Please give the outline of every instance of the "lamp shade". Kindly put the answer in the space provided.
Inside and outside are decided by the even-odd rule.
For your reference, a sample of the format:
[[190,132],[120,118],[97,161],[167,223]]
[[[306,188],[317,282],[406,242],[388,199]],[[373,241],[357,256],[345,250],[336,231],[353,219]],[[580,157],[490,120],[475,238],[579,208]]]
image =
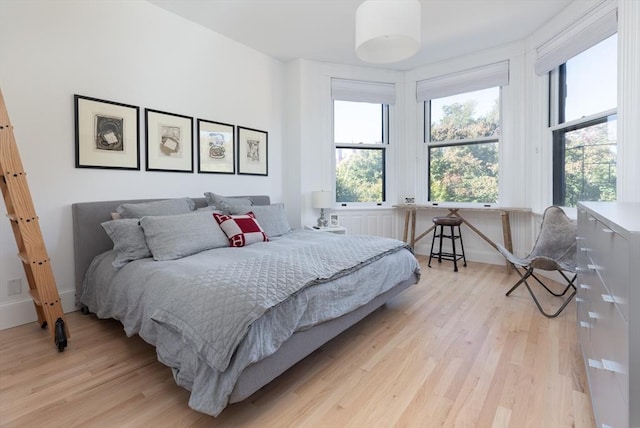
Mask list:
[[315,208],[320,208],[320,209],[332,207],[333,203],[333,196],[332,192],[328,191],[313,191],[311,197],[312,195],[312,207]]
[[356,12],[356,53],[359,58],[367,62],[380,64],[396,62],[409,58],[419,51],[421,36],[421,3],[417,0],[366,0],[358,8]]

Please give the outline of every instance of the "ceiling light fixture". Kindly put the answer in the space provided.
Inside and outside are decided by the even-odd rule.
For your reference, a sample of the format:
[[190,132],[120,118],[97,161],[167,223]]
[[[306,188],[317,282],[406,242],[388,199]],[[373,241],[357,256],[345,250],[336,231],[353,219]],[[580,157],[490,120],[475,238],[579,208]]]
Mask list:
[[419,0],[366,0],[358,8],[356,12],[356,52],[358,57],[367,62],[380,64],[397,62],[409,58],[417,53],[420,47],[421,29],[421,5]]

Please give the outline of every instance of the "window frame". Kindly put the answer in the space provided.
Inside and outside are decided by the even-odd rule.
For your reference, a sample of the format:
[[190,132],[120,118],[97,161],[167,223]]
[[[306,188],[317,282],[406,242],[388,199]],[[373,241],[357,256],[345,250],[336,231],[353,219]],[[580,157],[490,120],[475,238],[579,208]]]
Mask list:
[[[331,105],[332,109],[332,113],[331,117],[333,141],[332,160],[332,173],[335,204],[341,207],[365,207],[382,206],[387,204],[387,195],[388,177],[390,173],[388,160],[390,152],[390,121],[391,110],[392,106],[388,104],[368,101],[357,101],[336,99],[332,99]],[[337,171],[336,156],[337,149],[373,149],[382,151],[382,200],[378,202],[360,202],[356,201],[348,202],[341,202],[337,200],[337,190],[336,175]],[[335,136],[335,101],[350,102],[357,102],[380,105],[381,109],[381,126],[382,139],[381,143],[337,143]]]
[[[567,121],[565,113],[567,88],[566,62],[548,72],[549,107],[548,130],[551,134],[552,160],[551,168],[552,174],[551,187],[552,204],[574,209],[566,204],[566,162],[564,140],[566,133],[608,122],[610,117],[617,117],[617,107],[597,112],[590,115]],[[606,38],[591,46],[595,46],[605,40]]]
[[[481,137],[475,138],[440,141],[431,141],[431,99],[423,101],[423,145],[425,153],[423,157],[425,161],[426,180],[422,181],[427,184],[424,192],[427,202],[442,202],[462,204],[468,204],[474,206],[482,206],[488,203],[496,203],[491,201],[479,202],[434,201],[431,198],[431,149],[433,148],[463,146],[468,146],[477,144],[498,143],[498,155],[500,152],[503,132],[501,132],[496,136]],[[479,89],[475,89],[463,92],[461,94],[472,92],[485,89],[498,88],[499,105],[498,109],[499,113],[499,129],[503,130],[503,116],[502,112],[503,98],[503,85],[495,85]],[[498,164],[498,184],[500,180],[500,168]],[[498,201],[500,196],[500,186],[498,186]]]

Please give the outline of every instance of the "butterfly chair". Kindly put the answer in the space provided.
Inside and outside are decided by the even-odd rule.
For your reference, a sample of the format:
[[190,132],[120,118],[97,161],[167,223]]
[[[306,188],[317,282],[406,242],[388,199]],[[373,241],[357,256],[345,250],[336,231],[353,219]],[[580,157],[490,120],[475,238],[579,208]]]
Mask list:
[[[501,245],[497,245],[500,252],[509,261],[521,278],[505,295],[508,296],[521,285],[525,285],[541,313],[550,318],[557,317],[576,294],[576,288],[574,284],[576,277],[576,238],[577,232],[576,223],[567,217],[563,210],[556,206],[550,206],[544,212],[540,231],[533,248],[528,256],[524,258],[518,258]],[[534,278],[543,288],[556,297],[564,297],[570,289],[572,290],[555,313],[550,314],[544,311],[538,299],[527,281],[530,278]],[[539,277],[534,274],[535,269],[550,271],[558,271],[567,282],[566,288],[560,293],[555,292],[545,285]],[[565,272],[573,273],[572,279],[568,277]],[[524,273],[519,270],[524,268]]]

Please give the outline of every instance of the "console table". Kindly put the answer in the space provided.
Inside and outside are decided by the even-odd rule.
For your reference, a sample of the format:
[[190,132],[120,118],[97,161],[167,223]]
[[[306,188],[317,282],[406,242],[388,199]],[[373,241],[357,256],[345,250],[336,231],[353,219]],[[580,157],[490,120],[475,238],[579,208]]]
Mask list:
[[403,241],[410,243],[413,248],[416,242],[423,238],[436,227],[433,225],[416,237],[416,218],[419,213],[427,210],[442,209],[448,210],[447,217],[457,217],[473,231],[495,249],[497,249],[496,243],[484,234],[462,216],[460,211],[483,211],[494,212],[500,214],[502,224],[503,238],[505,248],[511,252],[513,251],[512,236],[510,222],[510,212],[531,212],[529,208],[506,207],[497,205],[473,206],[465,206],[460,204],[436,203],[422,205],[418,204],[404,204],[394,205],[394,207],[405,210]]

